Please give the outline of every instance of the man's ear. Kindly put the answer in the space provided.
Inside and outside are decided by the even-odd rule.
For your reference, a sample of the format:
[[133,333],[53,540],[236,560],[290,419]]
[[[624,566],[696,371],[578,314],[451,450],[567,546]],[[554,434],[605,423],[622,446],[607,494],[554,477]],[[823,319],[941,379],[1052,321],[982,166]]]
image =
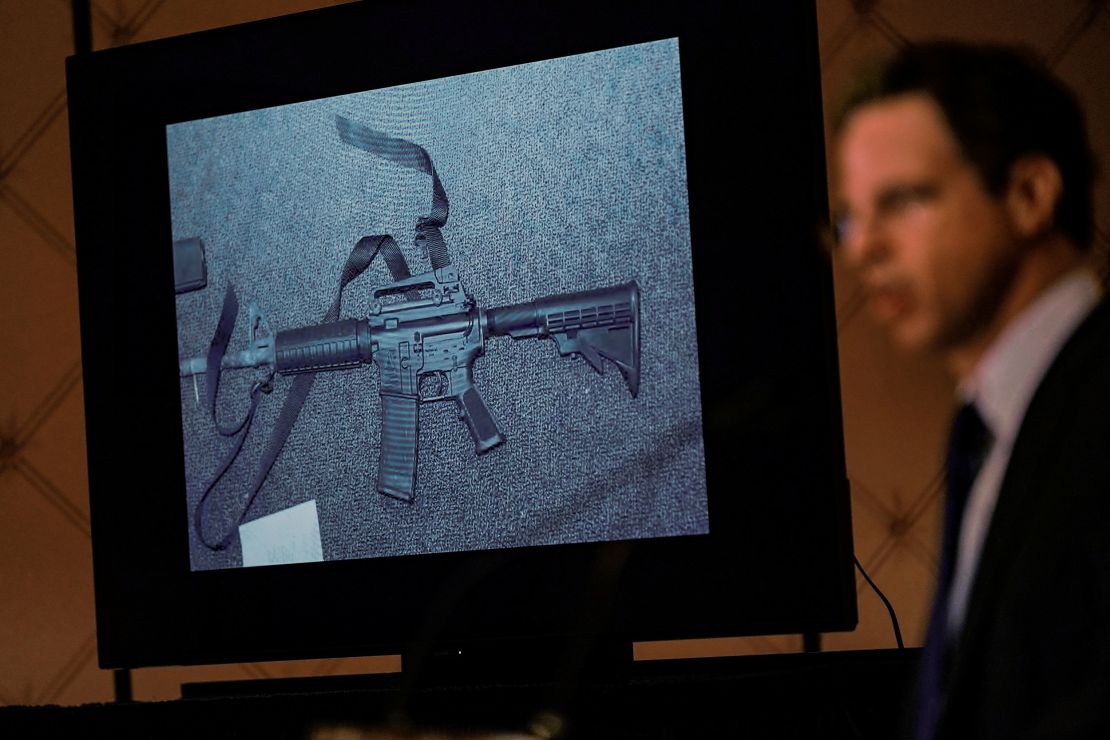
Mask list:
[[1053,160],[1042,154],[1029,154],[1020,158],[1012,165],[1006,197],[1006,204],[1013,224],[1020,235],[1027,238],[1043,236],[1054,228],[1056,207],[1062,195],[1063,185],[1059,168]]

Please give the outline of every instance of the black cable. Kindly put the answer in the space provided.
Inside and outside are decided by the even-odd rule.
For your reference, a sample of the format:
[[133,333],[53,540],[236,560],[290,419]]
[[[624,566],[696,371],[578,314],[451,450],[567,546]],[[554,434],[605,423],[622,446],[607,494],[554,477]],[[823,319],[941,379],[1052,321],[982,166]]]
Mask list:
[[896,613],[891,603],[883,593],[871,579],[856,556],[854,556],[854,561],[856,566],[867,582],[880,598],[887,609],[891,619],[897,645],[899,649],[905,648]]

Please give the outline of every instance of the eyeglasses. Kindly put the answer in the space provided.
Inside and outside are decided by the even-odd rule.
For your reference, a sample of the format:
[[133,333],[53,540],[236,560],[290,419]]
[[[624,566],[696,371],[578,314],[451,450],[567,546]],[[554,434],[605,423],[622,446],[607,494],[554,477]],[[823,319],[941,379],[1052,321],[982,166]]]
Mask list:
[[827,246],[834,251],[854,238],[868,228],[883,227],[909,215],[923,205],[937,198],[940,191],[939,184],[929,183],[897,184],[883,189],[875,199],[869,218],[861,218],[858,213],[847,211],[841,213],[835,218],[826,238]]

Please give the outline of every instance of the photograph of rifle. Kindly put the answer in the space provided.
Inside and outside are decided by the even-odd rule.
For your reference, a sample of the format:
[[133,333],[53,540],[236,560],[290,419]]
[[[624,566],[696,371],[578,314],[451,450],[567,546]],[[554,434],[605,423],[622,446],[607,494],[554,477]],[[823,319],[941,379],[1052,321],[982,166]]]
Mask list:
[[191,569],[204,570],[245,566],[243,531],[258,532],[285,517],[308,512],[315,559],[336,560],[704,534],[709,531],[677,39],[672,39],[171,124],[166,133],[175,278],[182,442]]

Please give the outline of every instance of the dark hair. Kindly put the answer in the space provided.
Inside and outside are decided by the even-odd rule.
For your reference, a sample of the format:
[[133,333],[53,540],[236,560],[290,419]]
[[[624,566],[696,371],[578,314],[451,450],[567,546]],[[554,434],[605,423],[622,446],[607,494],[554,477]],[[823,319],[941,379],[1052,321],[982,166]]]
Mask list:
[[1093,182],[1096,167],[1088,138],[1083,111],[1075,95],[1030,51],[1019,47],[942,42],[909,45],[889,61],[860,76],[834,123],[838,132],[853,112],[865,104],[908,93],[925,93],[937,102],[965,157],[977,171],[987,191],[999,196],[1008,184],[1012,165],[1023,156],[1036,153],[1049,157],[1059,168],[1064,187],[1054,215],[1057,227],[1082,250],[1091,244],[1093,232]]

